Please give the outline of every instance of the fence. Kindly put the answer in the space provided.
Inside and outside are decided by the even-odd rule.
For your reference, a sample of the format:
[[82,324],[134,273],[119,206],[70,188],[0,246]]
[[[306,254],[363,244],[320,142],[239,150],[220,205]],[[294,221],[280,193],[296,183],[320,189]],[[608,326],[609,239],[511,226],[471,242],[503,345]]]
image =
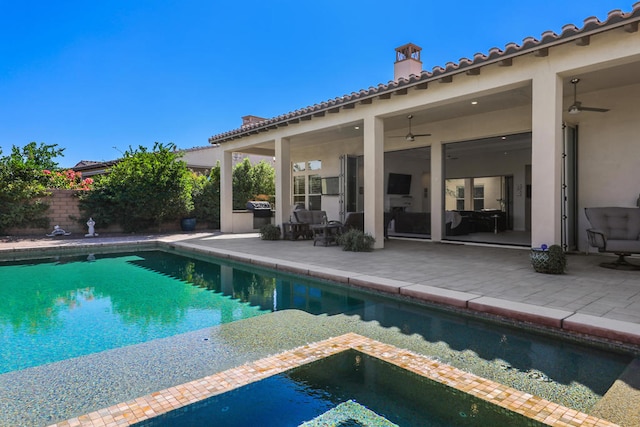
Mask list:
[[[47,212],[50,222],[50,227],[46,229],[37,227],[15,228],[7,230],[9,235],[16,236],[32,236],[45,235],[51,233],[55,224],[67,232],[71,232],[72,236],[85,235],[88,231],[88,227],[85,223],[90,219],[81,217],[79,206],[79,201],[75,194],[78,190],[51,189],[51,195],[43,199],[50,206]],[[113,225],[107,228],[96,222],[95,229],[95,233],[122,233],[122,228],[118,225]],[[173,232],[180,231],[180,224],[178,220],[166,223],[162,227],[162,232]]]

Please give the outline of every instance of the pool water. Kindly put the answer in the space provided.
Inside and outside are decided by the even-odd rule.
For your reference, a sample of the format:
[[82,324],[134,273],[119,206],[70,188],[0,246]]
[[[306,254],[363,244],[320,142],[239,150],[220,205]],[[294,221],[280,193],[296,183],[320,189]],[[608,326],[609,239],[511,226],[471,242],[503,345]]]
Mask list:
[[482,320],[341,285],[201,255],[156,251],[139,251],[135,253],[100,254],[0,264],[0,373],[17,370],[202,329],[275,311],[295,309],[322,316],[346,315],[360,320],[361,325],[377,324],[391,334],[407,337],[418,351],[441,362],[581,411],[587,411],[609,388],[631,361],[632,356]]
[[198,279],[191,274],[192,263],[181,263],[175,275],[164,274],[150,267],[158,263],[172,263],[172,258],[159,253],[149,252],[138,255],[128,254],[76,258],[5,264],[0,269],[0,374],[12,371],[166,337],[259,315],[269,311],[193,284]]
[[543,424],[474,397],[354,350],[350,350],[205,400],[134,425],[140,427],[224,425],[228,427],[241,426],[297,426],[314,427],[331,425],[342,426],[414,426],[419,427],[476,426],[542,426]]

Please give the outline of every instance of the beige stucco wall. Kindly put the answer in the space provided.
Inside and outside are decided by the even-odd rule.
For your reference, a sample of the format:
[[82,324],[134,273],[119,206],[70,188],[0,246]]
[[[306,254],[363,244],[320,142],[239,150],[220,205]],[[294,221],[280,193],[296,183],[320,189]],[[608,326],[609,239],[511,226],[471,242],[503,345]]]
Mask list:
[[584,214],[584,207],[609,206],[635,206],[640,193],[640,118],[638,104],[640,97],[640,84],[585,95],[583,101],[584,105],[593,106],[605,105],[611,110],[606,113],[580,113],[578,129],[579,229],[579,248],[583,251],[589,250],[585,232],[589,225]]

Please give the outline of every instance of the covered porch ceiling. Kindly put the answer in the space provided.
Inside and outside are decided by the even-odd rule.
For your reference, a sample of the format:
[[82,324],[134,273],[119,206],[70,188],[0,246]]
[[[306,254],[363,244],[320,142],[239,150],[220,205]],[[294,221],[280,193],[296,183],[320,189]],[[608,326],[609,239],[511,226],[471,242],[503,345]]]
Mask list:
[[[531,104],[531,84],[527,83],[521,86],[493,93],[475,96],[473,94],[433,106],[400,110],[382,117],[384,121],[385,137],[402,135],[408,131],[407,115],[412,114],[412,128],[427,131],[429,123],[455,119],[461,119],[468,116],[524,106]],[[564,96],[563,109],[566,120],[572,118],[566,111],[573,101],[573,89],[571,78],[579,78],[578,99],[590,93],[640,83],[640,57],[634,62],[615,65],[607,68],[571,73],[563,77],[563,92]],[[287,128],[293,130],[299,125],[301,133],[289,136],[292,146],[300,148],[363,137],[362,121],[351,121],[310,132],[304,132],[304,121],[292,124]],[[269,131],[247,137],[245,141],[256,140],[255,144],[242,147],[244,153],[275,156],[275,142],[269,138]],[[598,106],[606,108],[606,99],[602,99]],[[387,102],[386,98],[373,102]],[[401,95],[392,95],[390,101]],[[323,120],[322,116],[312,120]],[[406,148],[416,148],[415,144]],[[428,94],[428,89],[423,93]]]

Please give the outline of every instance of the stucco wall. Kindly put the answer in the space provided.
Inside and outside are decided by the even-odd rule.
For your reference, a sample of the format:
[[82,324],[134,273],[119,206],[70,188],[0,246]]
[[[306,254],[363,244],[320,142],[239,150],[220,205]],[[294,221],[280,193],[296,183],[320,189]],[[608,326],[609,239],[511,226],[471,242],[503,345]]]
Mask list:
[[640,123],[637,104],[640,94],[640,84],[618,88],[613,90],[596,92],[581,97],[584,105],[597,107],[601,106],[611,109],[606,113],[582,112],[576,118],[578,129],[578,161],[579,227],[578,234],[580,251],[590,250],[586,239],[586,229],[590,227],[584,213],[584,207],[613,206],[634,207],[640,192]]

